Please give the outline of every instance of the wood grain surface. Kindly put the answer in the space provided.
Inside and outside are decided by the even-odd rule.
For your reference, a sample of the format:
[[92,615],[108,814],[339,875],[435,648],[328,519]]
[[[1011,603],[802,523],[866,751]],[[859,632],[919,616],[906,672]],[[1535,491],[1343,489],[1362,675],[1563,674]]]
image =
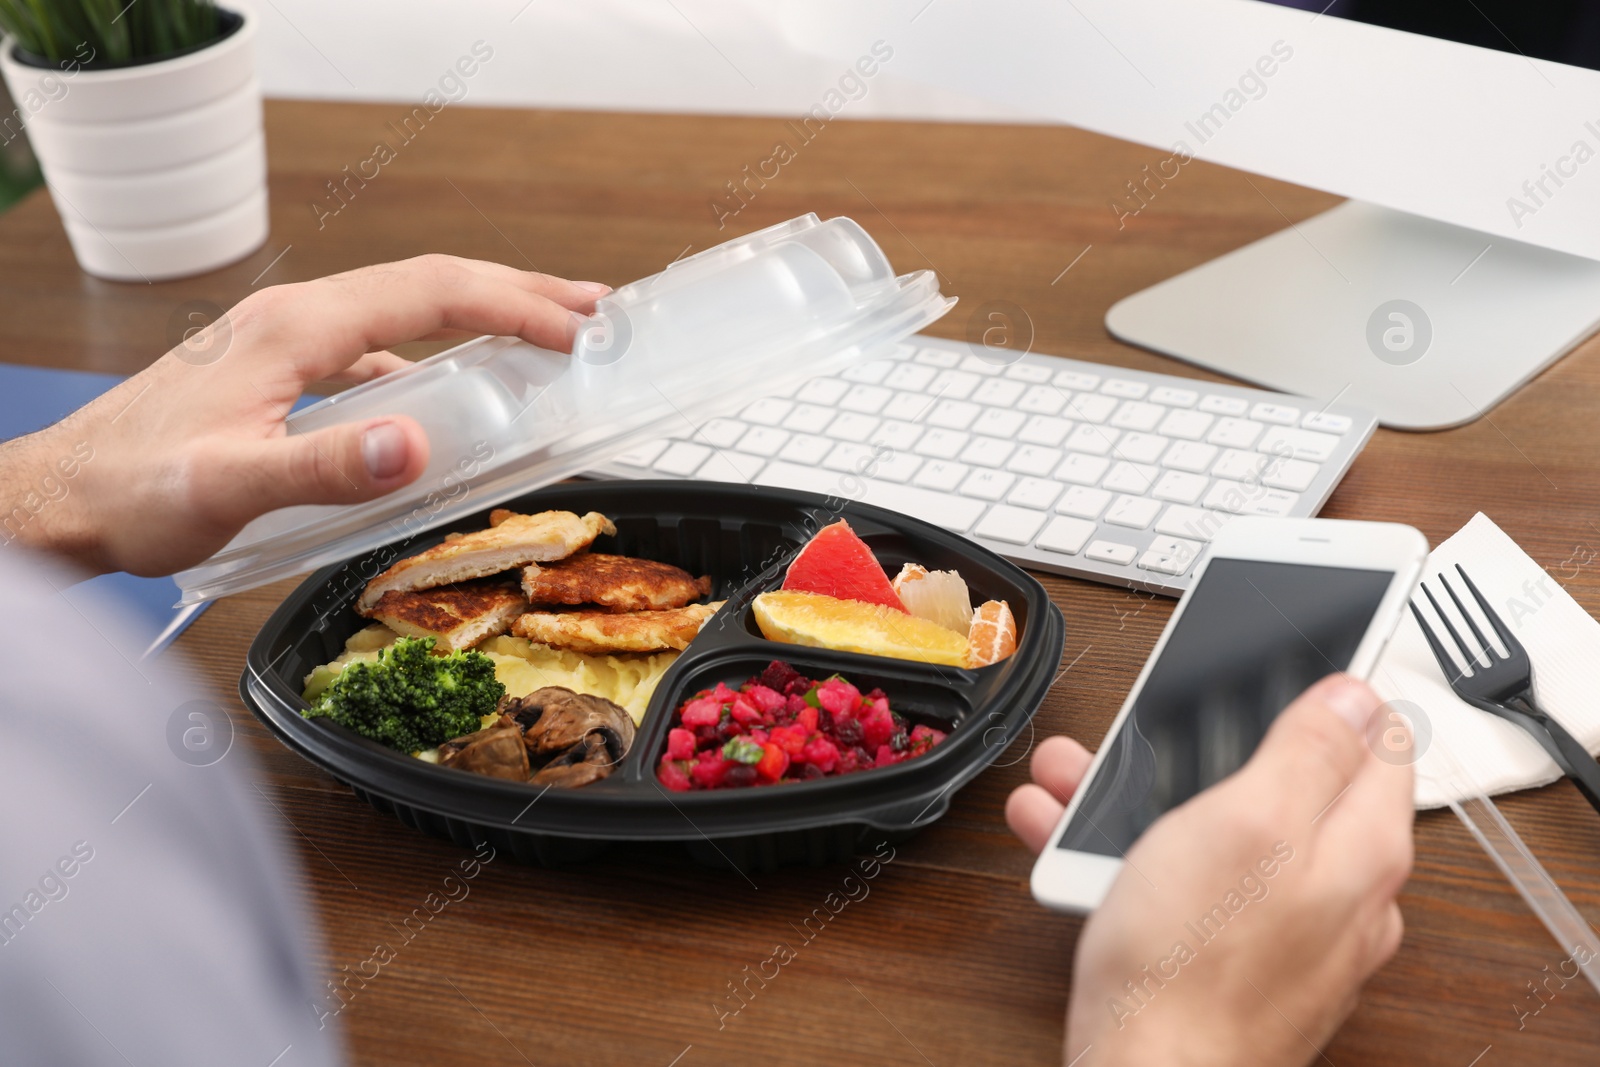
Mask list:
[[[682,254],[807,211],[856,217],[903,270],[930,267],[962,303],[930,332],[965,338],[979,308],[1007,308],[1039,351],[1203,378],[1203,372],[1111,341],[1101,321],[1114,300],[1333,205],[1334,197],[1194,162],[1122,226],[1110,204],[1165,153],[1065,128],[831,122],[719,229],[713,203],[735,208],[726,188],[795,133],[783,120],[446,108],[405,144],[393,132],[409,106],[268,102],[272,237],[246,261],[202,278],[157,285],[103,284],[76,270],[54,209],[41,193],[0,219],[0,360],[132,373],[166,350],[169,319],[188,300],[228,306],[254,289],[435,250],[616,284],[654,272]],[[847,868],[790,869],[753,878],[699,868],[673,851],[620,851],[582,867],[544,871],[495,860],[341,1014],[356,1063],[699,1065],[721,1063],[1043,1064],[1060,1062],[1064,1007],[1079,921],[1045,913],[1027,894],[1030,858],[1003,827],[1003,798],[1026,777],[1027,738],[956,797],[948,816],[897,851],[862,899],[846,908],[736,1015],[719,1018],[717,1007],[842,880]],[[1419,1065],[1594,1064],[1600,1041],[1596,993],[1576,983],[1530,995],[1565,957],[1450,814],[1418,818],[1416,870],[1401,902],[1408,926],[1400,954],[1375,977],[1355,1015],[1315,1062]],[[1600,548],[1600,345],[1592,340],[1478,422],[1444,434],[1378,432],[1323,513],[1412,523],[1436,543],[1485,510],[1591,612],[1600,607],[1597,567],[1567,562]],[[269,738],[234,696],[247,644],[290,582],[217,603],[177,647],[218,690],[264,773],[274,811],[297,846],[333,973],[366,959],[468,853],[383,817]],[[1069,625],[1064,672],[1035,719],[1038,735],[1064,731],[1096,746],[1170,613],[1171,600],[1044,576]],[[1600,919],[1600,820],[1567,782],[1505,799],[1503,808],[1588,918]],[[341,205],[328,192],[386,139],[396,156]]]

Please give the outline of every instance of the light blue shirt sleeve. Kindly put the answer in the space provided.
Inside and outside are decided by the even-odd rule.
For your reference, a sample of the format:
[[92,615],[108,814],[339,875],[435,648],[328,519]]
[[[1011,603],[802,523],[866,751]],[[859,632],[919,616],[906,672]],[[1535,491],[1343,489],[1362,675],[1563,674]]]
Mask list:
[[0,613],[7,635],[0,652],[0,1065],[93,1067],[248,1065],[252,1067],[331,1067],[344,1061],[335,1021],[318,1010],[327,994],[310,956],[319,939],[297,890],[296,864],[277,832],[268,793],[215,696],[184,675],[175,654],[155,663],[129,661],[107,637],[121,624],[115,605],[84,613],[58,594],[78,577],[14,545],[0,546]]

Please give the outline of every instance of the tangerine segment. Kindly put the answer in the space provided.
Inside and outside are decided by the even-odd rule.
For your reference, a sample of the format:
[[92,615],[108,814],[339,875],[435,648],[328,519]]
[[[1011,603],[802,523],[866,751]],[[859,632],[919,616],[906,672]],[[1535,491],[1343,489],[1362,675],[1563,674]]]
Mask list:
[[1017,647],[1017,629],[1014,617],[1006,601],[987,601],[974,611],[968,635],[969,653],[968,666],[976,668],[998,662],[1013,654]]
[[804,592],[774,591],[758,595],[753,605],[756,621],[765,637],[774,641],[959,667],[967,665],[968,642],[965,637],[936,624],[884,606]]

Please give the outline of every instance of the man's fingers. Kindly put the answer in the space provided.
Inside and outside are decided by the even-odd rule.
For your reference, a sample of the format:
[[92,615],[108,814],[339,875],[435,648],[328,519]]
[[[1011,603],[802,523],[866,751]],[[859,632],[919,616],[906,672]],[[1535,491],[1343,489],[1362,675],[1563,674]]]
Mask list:
[[[1387,900],[1399,892],[1411,868],[1413,854],[1414,774],[1410,762],[1391,763],[1370,755],[1343,796],[1318,821],[1314,862],[1321,872],[1320,877],[1349,887],[1356,894],[1375,893]],[[1380,715],[1372,721],[1374,727],[1385,728]]]
[[1064,811],[1064,805],[1043,788],[1031,783],[1017,788],[1009,795],[1005,807],[1006,821],[1012,832],[1035,854],[1040,853],[1048,844],[1051,833]]
[[343,384],[361,384],[398,370],[408,369],[415,366],[413,362],[386,350],[379,350],[363,355],[348,367],[329,376],[326,381]]
[[387,416],[259,442],[239,442],[209,456],[195,485],[197,502],[220,521],[242,523],[276,508],[304,504],[347,504],[367,501],[414,481],[425,470],[430,452],[426,434],[414,420],[400,416]]
[[1304,826],[1319,817],[1351,784],[1369,756],[1364,729],[1381,701],[1365,683],[1344,675],[1331,675],[1311,687],[1280,714],[1241,774],[1259,783],[1261,796],[1271,797],[1295,823]]
[[1034,750],[1030,767],[1032,779],[1063,804],[1070,800],[1092,761],[1092,756],[1079,742],[1066,736],[1054,735],[1047,738]]
[[385,264],[310,282],[269,288],[251,296],[230,312],[236,341],[245,335],[286,356],[304,382],[323,380],[343,371],[367,352],[448,330],[519,337],[546,348],[569,351],[582,318],[577,309],[591,310],[598,292],[578,299],[574,284],[506,267],[443,256],[425,256],[399,263]]

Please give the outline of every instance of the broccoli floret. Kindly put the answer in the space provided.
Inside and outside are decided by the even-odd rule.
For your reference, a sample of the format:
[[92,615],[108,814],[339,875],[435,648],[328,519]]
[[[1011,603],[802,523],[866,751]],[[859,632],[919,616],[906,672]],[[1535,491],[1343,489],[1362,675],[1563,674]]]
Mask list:
[[442,742],[479,730],[481,717],[493,712],[506,689],[496,678],[493,661],[478,651],[458,651],[441,657],[430,653],[436,639],[402,638],[380,653],[376,662],[358,662],[348,665],[303,715],[308,718],[326,717],[374,741],[408,753],[437,746]]

